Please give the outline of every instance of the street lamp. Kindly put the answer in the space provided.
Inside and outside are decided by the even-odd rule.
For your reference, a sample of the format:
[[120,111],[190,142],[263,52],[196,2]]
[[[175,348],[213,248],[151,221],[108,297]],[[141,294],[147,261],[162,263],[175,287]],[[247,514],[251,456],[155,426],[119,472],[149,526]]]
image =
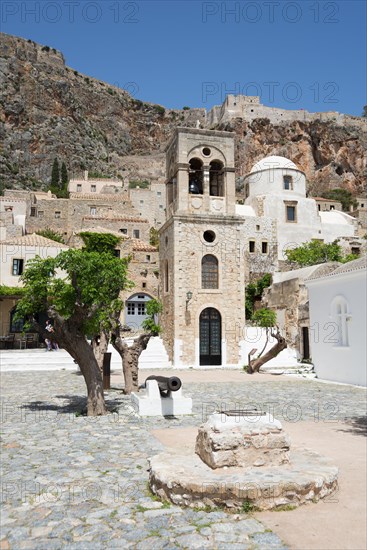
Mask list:
[[193,296],[193,293],[190,291],[188,291],[186,295],[186,310],[188,306],[188,305],[191,300]]

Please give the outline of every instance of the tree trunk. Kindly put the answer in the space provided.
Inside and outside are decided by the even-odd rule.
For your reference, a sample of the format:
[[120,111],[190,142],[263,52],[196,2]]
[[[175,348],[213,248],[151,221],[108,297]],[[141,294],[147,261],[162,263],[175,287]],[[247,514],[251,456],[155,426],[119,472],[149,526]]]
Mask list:
[[49,333],[42,328],[39,324],[34,321],[33,324],[37,331],[44,337],[48,337],[56,342],[70,354],[72,358],[76,360],[80,368],[87,387],[87,416],[94,416],[105,415],[107,411],[105,403],[103,388],[103,378],[91,346],[88,342],[86,337],[77,327],[77,320],[74,316],[66,320],[50,309],[48,313],[50,317],[54,320],[54,333]]
[[114,347],[118,352],[122,360],[122,365],[125,384],[124,393],[129,395],[134,391],[139,391],[138,374],[138,362],[141,354],[146,348],[151,337],[151,334],[144,334],[139,336],[130,347],[123,340],[120,335],[111,341]]
[[91,342],[94,355],[97,361],[97,362],[103,377],[103,365],[104,355],[107,351],[109,342],[109,335],[106,331],[102,331],[99,335],[94,337]]
[[278,342],[266,353],[261,357],[259,357],[250,361],[248,367],[248,373],[251,374],[255,372],[259,372],[261,366],[270,360],[278,355],[283,349],[287,348],[287,344],[285,339],[281,335],[277,327],[277,332],[271,332],[271,336],[275,338]]

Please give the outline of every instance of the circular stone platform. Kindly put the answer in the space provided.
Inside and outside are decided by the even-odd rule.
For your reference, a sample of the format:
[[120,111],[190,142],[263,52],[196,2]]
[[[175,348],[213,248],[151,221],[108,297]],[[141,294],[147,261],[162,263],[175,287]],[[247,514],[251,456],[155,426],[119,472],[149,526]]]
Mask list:
[[234,509],[252,506],[260,510],[267,510],[289,505],[298,506],[309,501],[315,502],[337,490],[338,468],[332,465],[328,459],[308,449],[292,449],[290,453],[290,463],[286,465],[256,468],[227,467],[213,470],[196,455],[190,454],[173,454],[163,453],[150,458],[150,486],[153,492],[164,500],[169,500],[178,505],[193,507],[210,507],[223,506]]

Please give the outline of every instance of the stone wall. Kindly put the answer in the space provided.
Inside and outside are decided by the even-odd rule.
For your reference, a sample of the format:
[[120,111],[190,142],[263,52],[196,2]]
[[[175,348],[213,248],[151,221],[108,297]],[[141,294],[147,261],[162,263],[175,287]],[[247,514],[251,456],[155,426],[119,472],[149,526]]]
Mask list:
[[325,122],[330,122],[342,126],[349,122],[361,128],[365,127],[365,123],[362,118],[343,114],[336,111],[321,112],[312,113],[302,109],[298,110],[288,110],[262,105],[257,96],[228,95],[222,105],[213,107],[207,114],[207,125],[210,127],[216,124],[222,124],[239,117],[247,121],[252,121],[259,118],[268,118],[272,124],[288,123],[295,121],[312,122],[318,120]]

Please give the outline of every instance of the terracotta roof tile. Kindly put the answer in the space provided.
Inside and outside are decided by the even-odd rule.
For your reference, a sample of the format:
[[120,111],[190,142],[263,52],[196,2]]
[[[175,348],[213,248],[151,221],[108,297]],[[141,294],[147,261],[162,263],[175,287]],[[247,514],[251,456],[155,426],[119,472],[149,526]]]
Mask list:
[[133,251],[135,251],[156,252],[158,249],[154,246],[139,239],[131,239],[133,244]]
[[58,242],[33,233],[34,234],[23,235],[23,236],[5,240],[0,242],[0,244],[10,245],[29,246],[34,246],[51,247],[67,249],[70,248],[66,245]]
[[69,196],[70,199],[91,200],[106,201],[111,202],[130,201],[126,192],[122,193],[101,194],[99,193],[80,193],[74,192],[76,193],[70,193]]
[[84,216],[83,219],[86,220],[93,220],[114,221],[121,221],[132,222],[149,223],[148,220],[140,217],[131,217],[127,216],[123,217],[112,217],[104,216],[106,217],[98,216]]

